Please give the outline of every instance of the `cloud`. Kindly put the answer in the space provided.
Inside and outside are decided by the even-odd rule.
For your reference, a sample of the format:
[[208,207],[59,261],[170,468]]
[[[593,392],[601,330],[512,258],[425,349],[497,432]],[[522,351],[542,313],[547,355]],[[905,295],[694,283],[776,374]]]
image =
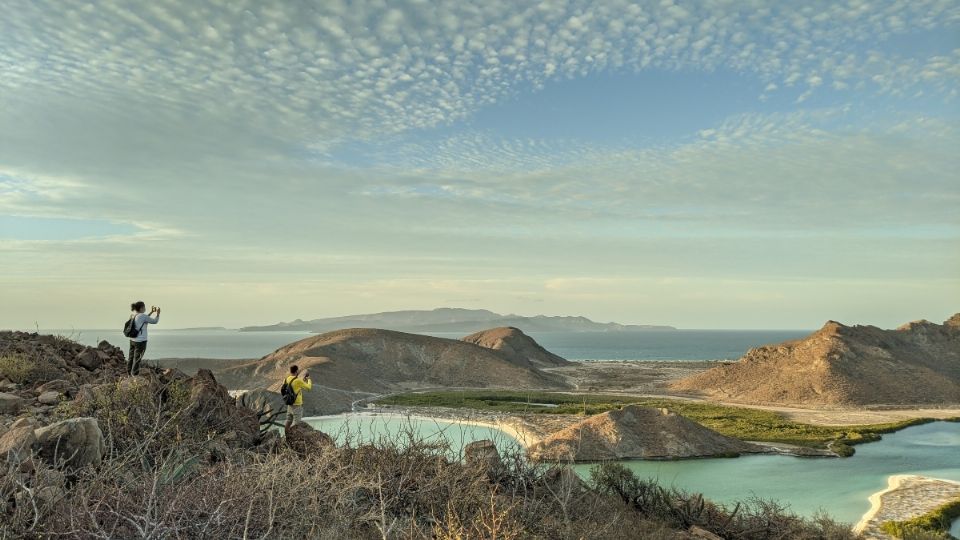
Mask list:
[[519,86],[540,87],[550,81],[609,70],[675,69],[712,71],[718,69],[755,73],[770,89],[782,85],[865,85],[879,92],[902,93],[921,85],[945,95],[957,84],[957,51],[926,58],[873,50],[869,44],[898,35],[941,29],[960,20],[957,3],[932,0],[883,4],[882,9],[869,10],[858,4],[762,3],[733,11],[727,2],[652,2],[648,3],[564,1],[525,6],[496,0],[477,6],[456,2],[433,4],[406,2],[385,6],[378,2],[300,4],[157,0],[149,2],[54,2],[13,0],[0,26],[0,79],[5,105],[29,106],[35,91],[46,101],[55,96],[74,96],[87,106],[123,103],[152,109],[153,114],[175,120],[213,119],[253,126],[262,133],[299,140],[306,136],[329,142],[447,124],[518,91]]

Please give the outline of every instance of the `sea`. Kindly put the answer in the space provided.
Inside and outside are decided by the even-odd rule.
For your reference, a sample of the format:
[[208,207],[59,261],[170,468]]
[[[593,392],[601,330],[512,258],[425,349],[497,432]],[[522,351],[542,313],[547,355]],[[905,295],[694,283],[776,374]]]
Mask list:
[[[810,333],[810,330],[650,330],[631,332],[533,332],[529,334],[548,350],[570,360],[585,361],[615,360],[628,361],[732,360],[741,357],[749,348],[800,338]],[[159,326],[150,328],[147,357],[151,359],[176,358],[257,359],[287,344],[313,335],[305,332],[242,332],[235,330],[169,330]],[[122,347],[127,341],[119,330],[89,329],[57,329],[40,331],[67,336],[82,343],[93,345],[104,339]],[[457,339],[462,334],[436,333],[437,337]]]
[[[713,500],[728,504],[753,497],[777,500],[799,514],[812,517],[820,509],[843,521],[854,522],[869,508],[868,495],[884,488],[891,474],[921,474],[960,481],[960,423],[936,422],[885,435],[882,441],[858,446],[856,455],[846,459],[815,459],[784,456],[746,456],[734,459],[708,459],[665,462],[657,461],[630,461],[625,464],[642,478],[655,478],[664,484],[702,493]],[[530,333],[545,348],[568,359],[580,361],[680,361],[731,360],[741,357],[749,348],[800,338],[811,330],[652,330],[639,332],[581,333],[558,332]],[[159,326],[151,328],[147,359],[178,358],[256,359],[280,347],[311,335],[303,332],[240,332],[236,330],[168,330]],[[373,419],[362,415],[348,414],[307,420],[340,438],[346,433],[368,440],[390,434],[390,430],[406,426],[409,419]],[[424,437],[447,436],[456,448],[471,440],[505,438],[510,436],[487,427],[457,424],[441,420],[429,420],[416,428]],[[92,346],[104,339],[123,347],[127,341],[118,330],[40,330],[58,334]],[[589,465],[577,466],[578,474],[589,477]],[[437,337],[460,338],[461,334],[440,333]],[[953,534],[960,534],[960,519],[953,526]]]

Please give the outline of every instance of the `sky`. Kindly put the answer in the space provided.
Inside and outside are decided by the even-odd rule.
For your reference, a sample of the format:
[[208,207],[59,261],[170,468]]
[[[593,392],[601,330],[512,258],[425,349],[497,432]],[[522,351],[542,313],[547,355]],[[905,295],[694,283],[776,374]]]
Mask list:
[[940,322],[960,308],[960,3],[955,0],[800,2],[726,0],[629,2],[620,0],[516,1],[143,1],[5,0],[0,26],[0,328],[101,328],[121,325],[134,299],[162,306],[165,327],[246,325],[388,310],[463,307],[522,314],[581,315],[602,321],[675,325],[684,328],[817,328],[829,319],[888,327],[923,318]]

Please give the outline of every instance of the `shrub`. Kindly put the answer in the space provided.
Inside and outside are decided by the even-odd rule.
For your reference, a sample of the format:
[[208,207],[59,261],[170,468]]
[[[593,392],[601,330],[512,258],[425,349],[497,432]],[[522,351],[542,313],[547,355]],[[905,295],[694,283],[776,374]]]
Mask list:
[[724,538],[733,538],[745,540],[778,538],[835,540],[852,539],[856,537],[848,527],[839,524],[824,516],[808,520],[786,511],[783,506],[775,502],[756,499],[738,503],[732,509],[705,500],[702,495],[688,493],[679,489],[662,487],[655,482],[637,478],[635,474],[620,463],[610,462],[597,465],[591,471],[591,479],[598,492],[615,495],[646,518],[661,521],[681,530],[697,526]]
[[944,540],[952,538],[948,533],[953,521],[960,517],[960,498],[946,503],[924,514],[908,520],[884,522],[881,526],[883,530],[894,537],[909,540]]
[[5,378],[17,384],[31,384],[43,382],[60,377],[60,371],[48,360],[39,358],[37,359],[30,359],[17,355],[9,355],[7,356],[0,356],[0,378]]

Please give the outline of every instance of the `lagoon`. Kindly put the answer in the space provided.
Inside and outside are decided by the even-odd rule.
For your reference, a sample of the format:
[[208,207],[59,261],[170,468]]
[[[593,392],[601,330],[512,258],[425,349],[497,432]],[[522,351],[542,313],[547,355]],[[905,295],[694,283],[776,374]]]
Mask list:
[[[881,441],[857,446],[857,455],[846,459],[813,458],[761,455],[727,458],[674,461],[627,461],[623,463],[641,477],[657,479],[661,484],[701,493],[715,502],[730,503],[755,497],[778,500],[800,515],[811,516],[822,509],[840,521],[856,523],[870,507],[868,496],[887,487],[887,477],[896,474],[914,474],[960,481],[960,423],[936,422],[885,435]],[[505,433],[491,427],[472,425],[437,419],[354,413],[350,414],[307,419],[310,424],[333,435],[339,440],[368,441],[383,437],[395,437],[409,427],[428,440],[448,439],[457,455],[465,444],[474,440],[494,439],[501,449],[515,447],[517,441]],[[575,471],[588,478],[591,464],[575,465]]]

